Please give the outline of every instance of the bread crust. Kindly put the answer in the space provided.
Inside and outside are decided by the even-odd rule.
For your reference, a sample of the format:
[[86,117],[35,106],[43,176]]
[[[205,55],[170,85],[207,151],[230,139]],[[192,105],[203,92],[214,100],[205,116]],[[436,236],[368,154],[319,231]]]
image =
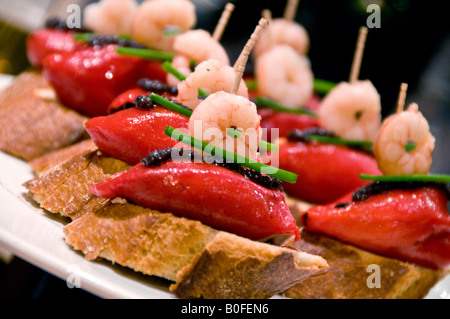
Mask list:
[[97,149],[96,145],[95,145],[91,139],[87,139],[64,148],[53,151],[31,160],[28,164],[32,168],[36,175],[41,175],[52,168],[65,161],[77,155],[81,155],[86,153]]
[[107,205],[95,213],[89,212],[64,227],[65,240],[72,247],[83,252],[89,261],[101,257],[143,273],[164,278],[174,282],[169,288],[179,298],[267,298],[287,289],[304,278],[324,272],[328,265],[323,258],[303,253],[297,250],[254,241],[225,232],[213,229],[199,222],[175,216],[169,213],[162,213],[127,203]]
[[90,185],[97,183],[101,180],[106,178],[117,172],[127,170],[130,166],[122,161],[109,157],[96,150],[88,149],[85,154],[78,155],[61,163],[45,173],[22,184],[31,194],[33,199],[40,204],[41,207],[51,213],[58,214],[71,219],[76,219],[80,217],[88,211],[95,211],[108,204],[109,200],[97,197],[89,191]]
[[172,285],[171,290],[180,298],[245,299],[258,299],[267,298],[284,291],[294,284],[306,278],[319,275],[325,272],[328,266],[325,260],[291,248],[274,246],[263,243],[256,242],[224,232],[219,232],[192,264],[189,265],[178,275],[179,279],[177,284]]
[[[422,299],[429,291],[443,276],[444,272],[393,259],[380,256],[344,243],[322,234],[302,231],[302,241],[295,244],[296,247],[306,252],[324,257],[329,264],[328,272],[321,276],[308,278],[286,291],[284,295],[291,298],[308,299]],[[368,285],[367,280],[373,272],[371,265],[379,266],[380,284],[379,288]]]

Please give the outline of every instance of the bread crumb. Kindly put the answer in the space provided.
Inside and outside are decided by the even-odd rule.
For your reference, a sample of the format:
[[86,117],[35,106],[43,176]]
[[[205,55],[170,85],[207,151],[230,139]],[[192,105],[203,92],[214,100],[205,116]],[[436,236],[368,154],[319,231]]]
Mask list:
[[126,204],[127,202],[127,200],[123,198],[119,197],[116,197],[112,199],[111,202],[111,203],[116,204]]

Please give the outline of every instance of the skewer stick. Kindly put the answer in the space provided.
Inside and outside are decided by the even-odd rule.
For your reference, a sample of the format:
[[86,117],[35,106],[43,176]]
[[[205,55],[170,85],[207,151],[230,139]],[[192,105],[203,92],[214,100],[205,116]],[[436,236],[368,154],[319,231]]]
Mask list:
[[268,21],[269,23],[270,24],[272,20],[272,15],[271,10],[267,9],[264,9],[262,12],[262,17]]
[[396,112],[397,114],[402,112],[404,109],[405,102],[406,98],[406,94],[408,86],[408,84],[406,83],[401,83],[400,90],[397,103],[397,108]]
[[289,21],[293,21],[295,17],[297,10],[299,2],[299,0],[288,0],[283,16],[284,18],[285,19]]
[[[272,23],[272,14],[271,10],[267,9],[264,9],[262,12],[262,17],[267,20],[269,25]],[[275,45],[275,41],[273,40],[273,36],[270,28],[267,28],[265,32],[267,33],[268,32],[269,46],[269,48],[271,48]]]
[[231,92],[233,94],[237,93],[244,73],[246,64],[248,60],[248,57],[252,50],[256,42],[268,24],[268,20],[261,18],[259,22],[254,31],[247,42],[238,59],[234,67],[236,71],[236,75]]
[[232,12],[235,8],[234,4],[230,3],[227,3],[224,10],[214,31],[212,37],[218,42],[219,42],[222,36],[226,26],[227,25]]
[[349,82],[353,85],[357,80],[359,76],[360,68],[363,54],[366,40],[368,31],[367,27],[362,26],[359,30],[359,34],[356,46],[353,62],[351,70]]

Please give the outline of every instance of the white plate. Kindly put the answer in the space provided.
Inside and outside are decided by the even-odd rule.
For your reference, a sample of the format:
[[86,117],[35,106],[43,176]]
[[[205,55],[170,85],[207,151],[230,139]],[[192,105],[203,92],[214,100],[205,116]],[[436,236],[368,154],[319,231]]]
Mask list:
[[[0,247],[21,258],[68,282],[71,287],[75,285],[100,297],[107,298],[176,298],[168,290],[169,282],[156,278],[142,275],[124,267],[106,262],[89,262],[79,253],[75,251],[65,243],[62,230],[67,221],[43,211],[32,201],[27,199],[27,191],[21,184],[34,177],[32,171],[26,162],[4,153],[0,151]],[[12,78],[0,74],[0,89],[7,85]]]
[[[32,201],[27,199],[27,190],[21,185],[25,182],[34,177],[32,172],[27,163],[0,151],[0,247],[25,260],[66,281],[69,287],[75,285],[102,298],[156,298],[160,299],[175,298],[168,290],[169,283],[164,280],[140,274],[118,265],[113,265],[106,261],[93,262],[85,260],[82,254],[75,251],[65,243],[62,229],[67,221],[59,218],[43,211]],[[445,298],[450,299],[450,276],[446,276],[428,293],[427,298]],[[0,76],[0,89],[10,81],[10,77]]]

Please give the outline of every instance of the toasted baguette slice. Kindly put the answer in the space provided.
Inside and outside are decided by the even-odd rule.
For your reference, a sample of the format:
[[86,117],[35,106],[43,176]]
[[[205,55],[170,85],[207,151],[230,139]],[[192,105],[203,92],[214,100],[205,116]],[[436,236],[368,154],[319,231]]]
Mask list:
[[57,101],[54,92],[38,72],[27,72],[15,78],[11,84],[0,93],[0,149],[17,157],[28,161],[52,151],[65,147],[87,137],[84,125],[87,119],[74,111],[67,109]]
[[129,165],[119,160],[104,155],[96,149],[92,150],[88,148],[85,153],[78,154],[71,158],[57,165],[39,176],[24,183],[23,186],[30,191],[33,199],[49,212],[73,219],[78,218],[89,211],[94,211],[102,207],[107,204],[109,200],[97,197],[91,193],[89,189],[90,185],[97,183],[102,180],[117,172],[129,169]]
[[97,148],[93,141],[89,139],[84,140],[58,150],[53,151],[36,158],[32,160],[28,163],[33,170],[36,175],[41,175],[47,171],[61,163],[74,157],[77,155],[82,155],[90,151],[96,150]]
[[[292,298],[311,299],[422,299],[428,292],[443,276],[444,272],[427,268],[393,259],[380,256],[341,242],[321,234],[302,231],[302,241],[295,244],[298,249],[312,254],[316,254],[325,258],[329,264],[329,270],[322,276],[308,278],[286,291],[285,295]],[[379,273],[379,287],[374,286],[375,278]]]
[[96,212],[89,212],[64,227],[65,238],[67,243],[77,250],[81,250],[89,260],[101,257],[148,275],[153,275],[165,278],[174,282],[170,288],[176,296],[184,298],[267,298],[287,289],[304,278],[323,273],[327,267],[327,263],[323,258],[292,249],[254,241],[225,232],[213,229],[197,221],[176,217],[168,213],[162,213],[130,204],[109,204]]
[[20,98],[36,89],[45,89],[50,88],[49,84],[42,75],[39,71],[33,70],[27,70],[16,76],[8,86],[4,89],[0,91],[0,108],[2,108],[9,104],[12,101]]

